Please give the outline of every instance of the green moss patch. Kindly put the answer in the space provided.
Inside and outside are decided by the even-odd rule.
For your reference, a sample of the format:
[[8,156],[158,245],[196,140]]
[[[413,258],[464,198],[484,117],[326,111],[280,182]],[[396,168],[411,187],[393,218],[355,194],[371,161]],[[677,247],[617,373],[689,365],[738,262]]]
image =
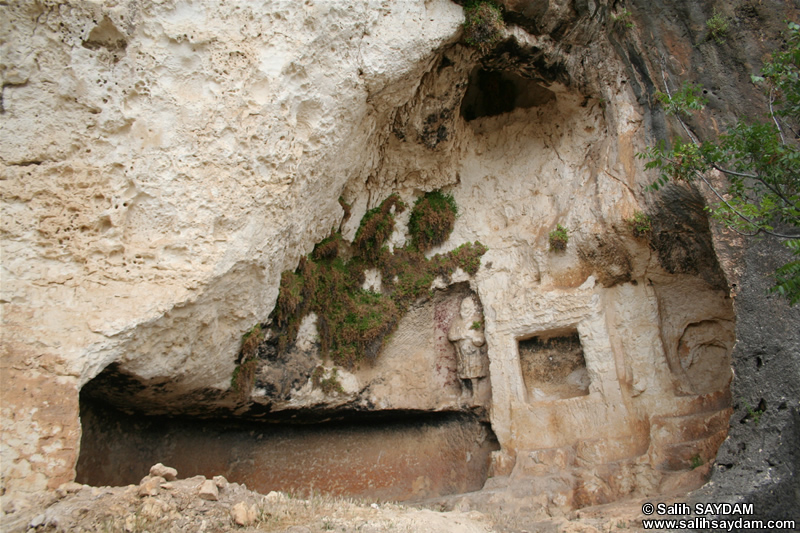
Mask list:
[[231,378],[231,387],[241,399],[246,399],[250,394],[254,385],[258,366],[258,360],[253,357],[236,366]]
[[[364,216],[351,246],[337,232],[320,242],[309,256],[302,258],[296,271],[282,273],[278,299],[271,317],[274,325],[279,329],[278,349],[282,350],[295,341],[301,318],[312,312],[317,314],[321,353],[339,367],[350,368],[376,357],[401,318],[415,301],[427,294],[435,277],[439,275],[449,277],[459,267],[473,276],[480,267],[480,258],[488,249],[480,243],[466,243],[450,252],[427,259],[419,248],[443,243],[452,231],[457,209],[451,196],[438,192],[426,194],[416,203],[411,217],[415,220],[411,244],[391,252],[385,244],[394,229],[395,215],[407,207],[395,193]],[[368,268],[376,268],[382,273],[384,291],[380,293],[363,290],[363,271]]]
[[452,196],[438,191],[433,191],[426,194],[415,202],[409,222],[409,229],[412,239],[412,243],[418,250],[425,251],[446,241],[453,229],[458,211],[456,203]]
[[500,40],[505,26],[501,9],[493,2],[472,0],[464,7],[465,19],[463,25],[465,42],[471,46],[485,52]]
[[320,389],[327,395],[338,395],[344,393],[344,389],[338,378],[338,369],[333,368],[329,376],[325,378],[325,368],[321,365],[316,367],[312,374],[311,378],[314,388]]

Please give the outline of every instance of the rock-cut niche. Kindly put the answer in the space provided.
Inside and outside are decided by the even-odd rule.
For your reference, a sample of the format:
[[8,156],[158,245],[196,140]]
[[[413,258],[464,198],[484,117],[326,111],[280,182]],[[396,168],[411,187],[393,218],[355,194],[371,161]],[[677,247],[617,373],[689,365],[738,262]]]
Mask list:
[[521,370],[529,401],[536,401],[564,399],[589,395],[590,380],[578,331],[572,330],[545,333],[518,340],[518,351]]

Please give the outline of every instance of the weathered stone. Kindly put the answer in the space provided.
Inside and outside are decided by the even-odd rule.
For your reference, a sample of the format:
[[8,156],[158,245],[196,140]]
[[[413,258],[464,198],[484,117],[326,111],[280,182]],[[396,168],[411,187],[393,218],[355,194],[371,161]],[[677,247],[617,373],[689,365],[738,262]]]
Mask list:
[[166,481],[163,477],[157,476],[146,476],[140,483],[138,491],[138,495],[141,497],[150,496],[155,496],[159,494],[161,486]]
[[163,478],[167,481],[172,481],[177,479],[177,470],[173,468],[165,466],[161,463],[157,463],[150,468],[150,476],[159,476]]
[[218,475],[213,477],[213,480],[218,489],[223,489],[227,487],[228,486],[228,482],[226,478],[222,475]]
[[265,497],[265,501],[272,503],[283,501],[285,497],[282,493],[275,491],[270,491]]
[[198,495],[202,500],[217,501],[219,498],[219,491],[216,484],[213,480],[205,480],[199,488]]
[[[60,7],[18,3],[3,11],[3,118],[0,129],[3,212],[3,362],[9,373],[2,414],[2,430],[10,451],[3,458],[4,500],[56,487],[72,478],[79,448],[78,390],[111,363],[139,380],[161,379],[161,390],[119,389],[119,399],[134,394],[140,407],[198,405],[189,392],[210,390],[224,403],[242,333],[267,316],[274,305],[280,274],[337,224],[343,211],[336,200],[346,184],[360,182],[371,173],[375,125],[388,123],[393,109],[405,103],[428,68],[432,52],[453,39],[461,23],[462,8],[446,0],[405,2],[378,7],[364,2],[342,11],[331,5],[304,9],[301,4],[250,6],[241,11],[210,1],[193,4],[187,17],[173,0],[143,9],[134,1],[111,6],[75,1]],[[318,82],[284,84],[284,69],[299,69]],[[331,53],[331,47],[342,49],[333,62],[314,59],[316,53]],[[250,28],[243,33],[228,34],[232,27]]]
[[72,482],[67,482],[58,487],[56,492],[59,497],[63,497],[69,494],[82,490],[84,486],[83,484]]
[[490,477],[501,476],[507,476],[512,473],[515,463],[515,458],[506,452],[501,450],[491,453],[491,461],[489,475]]
[[246,502],[239,502],[233,506],[231,511],[232,517],[235,523],[240,526],[248,526],[255,522],[257,515],[257,511],[255,505],[247,506]]

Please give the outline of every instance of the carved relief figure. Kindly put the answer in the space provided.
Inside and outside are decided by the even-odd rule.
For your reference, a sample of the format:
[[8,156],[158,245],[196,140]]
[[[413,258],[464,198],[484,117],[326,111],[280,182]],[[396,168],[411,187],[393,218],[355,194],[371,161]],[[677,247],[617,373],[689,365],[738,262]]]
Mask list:
[[448,332],[448,340],[452,342],[456,348],[459,378],[463,380],[466,389],[471,392],[473,403],[479,399],[479,391],[480,381],[488,375],[488,359],[485,354],[485,340],[482,317],[473,298],[469,296],[462,300],[460,311],[460,316],[454,319]]

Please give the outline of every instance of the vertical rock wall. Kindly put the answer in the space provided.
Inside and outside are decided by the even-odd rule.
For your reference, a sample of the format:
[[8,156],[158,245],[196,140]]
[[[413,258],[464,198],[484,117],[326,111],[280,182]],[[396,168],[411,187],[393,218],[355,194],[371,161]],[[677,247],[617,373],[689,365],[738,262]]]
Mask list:
[[[509,27],[502,43],[485,56],[458,43],[462,8],[447,1],[260,2],[237,5],[172,0],[157,4],[120,3],[112,7],[76,2],[3,6],[3,113],[0,117],[0,155],[3,165],[3,363],[3,506],[11,513],[24,497],[73,478],[79,443],[78,390],[110,365],[154,388],[164,406],[183,412],[235,407],[228,392],[242,333],[271,313],[281,275],[342,221],[341,195],[354,207],[342,233],[352,239],[364,212],[395,191],[410,203],[423,191],[446,188],[461,209],[451,238],[431,254],[477,239],[490,248],[471,283],[483,306],[492,392],[491,423],[502,448],[494,461],[495,484],[526,492],[536,485],[542,505],[568,508],[701,484],[727,428],[735,316],[698,191],[676,186],[659,198],[643,192],[651,178],[634,155],[667,131],[666,121],[650,100],[666,79],[715,62],[708,52],[696,52],[673,24],[682,7],[634,6],[635,29],[620,35],[608,23],[615,7],[604,2],[505,2]],[[519,341],[578,335],[589,394],[550,399],[525,383]],[[646,239],[634,237],[625,220],[642,210],[653,218],[653,233]],[[558,224],[568,228],[569,242],[564,252],[549,251],[548,235]],[[391,245],[405,243],[407,218],[400,217]],[[441,394],[458,407],[452,387]]]

